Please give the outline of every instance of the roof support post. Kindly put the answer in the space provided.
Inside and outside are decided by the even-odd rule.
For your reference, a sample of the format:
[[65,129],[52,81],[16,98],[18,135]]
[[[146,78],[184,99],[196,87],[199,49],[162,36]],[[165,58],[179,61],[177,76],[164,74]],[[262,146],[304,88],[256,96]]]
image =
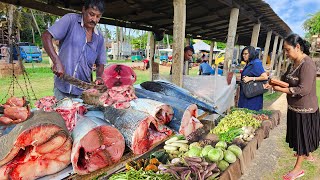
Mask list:
[[266,64],[268,56],[270,44],[271,39],[272,31],[268,31],[266,40],[264,48],[263,60],[263,64],[264,68],[266,68]]
[[280,76],[280,72],[282,64],[283,56],[282,52],[283,53],[282,49],[284,48],[282,48],[283,42],[284,41],[283,38],[281,38],[278,50],[278,58],[279,56],[278,65],[276,71],[276,75],[279,76]]
[[260,29],[261,23],[256,23],[258,24],[254,24],[253,29],[251,40],[251,44],[249,44],[255,48],[257,48],[258,40]]
[[160,65],[159,64],[154,62],[155,45],[155,40],[153,32],[149,32],[148,37],[149,37],[148,42],[149,40],[149,54],[148,56],[150,68],[149,67],[150,80],[152,81],[156,78],[154,77],[159,75],[159,67],[156,67]]
[[212,41],[211,40],[210,49],[209,62],[210,67],[212,64],[213,59],[213,55],[214,43],[216,42]]
[[173,45],[172,76],[172,82],[177,85],[181,87],[182,86],[183,78],[183,74],[184,54],[184,39],[185,35],[186,15],[186,0],[173,0],[174,12],[174,19],[173,24],[174,22],[173,29]]
[[[189,75],[189,62],[188,61],[184,61],[185,64],[184,65],[185,70],[183,71],[185,71],[185,75]],[[191,44],[191,38],[186,38],[186,46],[190,46]]]
[[274,71],[273,70],[274,63],[277,49],[278,41],[279,36],[277,35],[276,34],[274,41],[272,53],[271,57],[270,72]]
[[226,49],[224,65],[223,70],[224,75],[226,75],[229,70],[229,62],[232,62],[233,52],[235,39],[236,35],[239,12],[239,9],[237,8],[232,8],[230,15],[230,19],[229,24],[227,41],[227,45]]

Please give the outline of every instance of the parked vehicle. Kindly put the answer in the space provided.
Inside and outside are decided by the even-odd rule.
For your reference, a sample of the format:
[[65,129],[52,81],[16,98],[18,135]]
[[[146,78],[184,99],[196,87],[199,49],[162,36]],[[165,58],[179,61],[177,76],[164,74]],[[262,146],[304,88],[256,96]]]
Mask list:
[[158,52],[159,50],[160,60],[161,61],[167,61],[165,62],[170,61],[172,60],[172,49],[159,49]]
[[[18,43],[18,44],[20,56],[23,61],[27,63],[32,62],[34,61],[38,63],[42,62],[42,53],[39,47],[33,44],[34,43],[26,42],[22,42]],[[16,48],[14,48],[13,51],[13,56],[14,60],[18,60]]]
[[134,50],[136,51],[132,51],[131,56],[131,60],[132,62],[136,61],[140,61],[145,57],[145,53],[144,50]]

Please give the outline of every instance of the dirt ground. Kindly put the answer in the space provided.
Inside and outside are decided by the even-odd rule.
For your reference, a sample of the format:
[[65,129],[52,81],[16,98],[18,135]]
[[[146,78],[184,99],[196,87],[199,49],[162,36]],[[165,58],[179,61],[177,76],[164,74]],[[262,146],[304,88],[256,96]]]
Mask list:
[[[259,149],[257,150],[254,158],[250,165],[250,167],[246,173],[241,177],[241,180],[262,180],[281,179],[281,177],[274,177],[270,178],[279,167],[280,169],[279,160],[280,157],[287,156],[286,152],[283,151],[284,147],[283,143],[278,143],[286,140],[284,139],[286,131],[286,120],[287,106],[286,95],[282,94],[276,101],[269,106],[264,109],[277,110],[281,111],[281,124],[272,130],[271,130],[269,138],[263,140],[261,145]],[[319,180],[320,178],[318,175],[317,177],[311,178],[313,180]],[[294,161],[290,161],[290,163],[294,163]],[[317,166],[319,167],[319,163]]]

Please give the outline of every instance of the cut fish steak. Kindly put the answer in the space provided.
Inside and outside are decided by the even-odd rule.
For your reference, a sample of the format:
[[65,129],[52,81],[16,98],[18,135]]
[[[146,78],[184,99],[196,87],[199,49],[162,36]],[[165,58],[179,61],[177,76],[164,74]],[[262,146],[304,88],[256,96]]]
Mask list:
[[105,120],[110,122],[112,124],[122,133],[125,139],[126,145],[132,150],[134,154],[142,154],[146,152],[152,148],[155,144],[162,141],[172,134],[172,130],[166,127],[161,125],[150,115],[144,112],[131,109],[116,109],[112,107],[106,107],[102,110],[104,111]]
[[136,73],[128,66],[120,64],[112,64],[105,68],[103,73],[102,78],[106,87],[109,89],[115,86],[132,85],[133,85],[136,80]]
[[9,133],[0,137],[0,180],[13,179],[35,179],[49,174],[53,174],[65,168],[70,164],[70,160],[72,141],[64,122],[64,121],[58,113],[54,112],[42,112],[36,111],[33,116],[29,120],[16,125],[14,129]]
[[80,117],[79,121],[75,127],[72,132],[72,136],[74,140],[71,157],[72,164],[74,172],[81,174],[87,174],[94,171],[113,164],[119,161],[121,158],[125,149],[125,143],[124,138],[120,132],[110,124],[104,121],[94,117]]
[[138,99],[143,98],[145,98],[155,100],[171,106],[173,108],[174,114],[173,119],[169,122],[168,126],[177,132],[186,136],[187,136],[199,128],[203,127],[203,124],[196,118],[198,115],[198,110],[197,105],[185,101],[174,97],[165,96],[165,95],[159,93],[153,92],[143,89],[136,88],[135,90],[136,96],[137,94]]
[[171,106],[161,102],[155,100],[144,98],[140,98],[130,101],[130,104],[132,108],[133,109],[145,112],[149,114],[154,117],[157,121],[159,123],[163,125],[168,123],[172,120],[174,111],[173,110]]

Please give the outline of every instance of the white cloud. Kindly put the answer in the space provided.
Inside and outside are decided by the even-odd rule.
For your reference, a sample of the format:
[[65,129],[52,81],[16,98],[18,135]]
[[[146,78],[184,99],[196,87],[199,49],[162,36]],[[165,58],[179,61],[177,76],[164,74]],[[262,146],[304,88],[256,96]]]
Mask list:
[[303,25],[304,21],[308,19],[310,14],[314,14],[320,10],[320,1],[318,0],[263,0],[268,3],[277,15],[285,22],[286,22],[293,32],[303,36],[305,35],[305,31],[303,29]]

